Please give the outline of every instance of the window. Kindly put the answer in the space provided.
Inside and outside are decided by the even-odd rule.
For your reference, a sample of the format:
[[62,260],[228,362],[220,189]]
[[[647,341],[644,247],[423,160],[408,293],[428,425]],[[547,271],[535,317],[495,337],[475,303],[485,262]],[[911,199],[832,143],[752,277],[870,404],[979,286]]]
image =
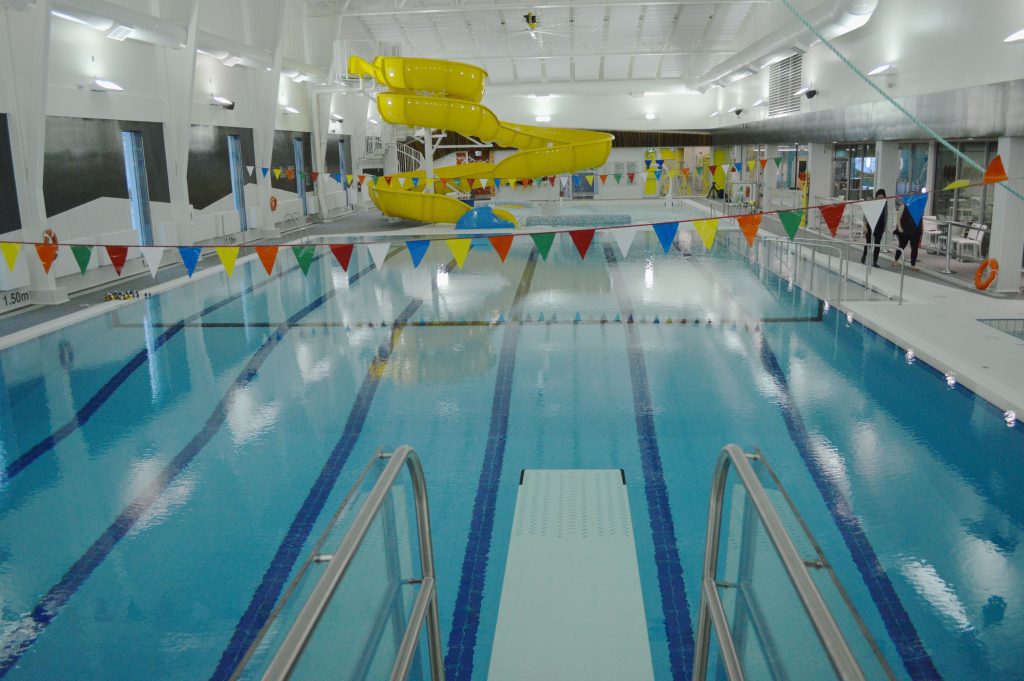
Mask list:
[[896,194],[915,193],[920,192],[925,186],[927,177],[928,143],[901,143],[899,147],[900,163],[900,168],[896,186]]
[[[948,191],[937,190],[934,196],[933,211],[940,220],[949,220],[972,223],[977,222],[991,226],[993,206],[994,185],[983,185]],[[938,189],[957,179],[969,180],[972,184],[981,182],[983,172],[977,170],[961,160],[956,154],[940,145],[936,151],[935,184]],[[997,143],[993,141],[969,141],[954,143],[957,149],[983,168],[987,167],[997,152]]]
[[876,184],[876,168],[875,145],[871,143],[838,145],[834,149],[833,172],[833,197],[849,200],[872,199]]
[[769,84],[768,113],[769,117],[777,117],[800,112],[801,106],[801,99],[792,94],[802,87],[802,54],[797,54],[769,66]]

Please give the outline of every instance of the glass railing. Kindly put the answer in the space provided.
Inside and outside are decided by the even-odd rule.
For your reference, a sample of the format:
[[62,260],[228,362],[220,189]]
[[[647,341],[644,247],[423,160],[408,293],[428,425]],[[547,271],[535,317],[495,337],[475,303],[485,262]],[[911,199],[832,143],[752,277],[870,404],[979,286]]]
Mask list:
[[[391,453],[379,452],[372,458],[325,527],[305,562],[299,567],[280,600],[240,662],[232,678],[250,680],[321,679],[442,681],[444,676],[426,488],[419,459],[412,449],[404,445]],[[402,486],[402,468],[409,468],[408,484]]]
[[722,449],[712,485],[693,678],[702,681],[709,676],[733,681],[771,679],[895,679],[894,674],[788,494],[762,454],[744,452],[733,444]]

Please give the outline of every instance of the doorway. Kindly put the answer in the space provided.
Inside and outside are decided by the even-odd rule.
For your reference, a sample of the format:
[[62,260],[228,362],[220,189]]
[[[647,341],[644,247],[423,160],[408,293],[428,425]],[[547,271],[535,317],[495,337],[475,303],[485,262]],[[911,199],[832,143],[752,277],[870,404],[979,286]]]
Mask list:
[[140,245],[146,246],[154,244],[150,210],[150,203],[142,134],[140,131],[122,131],[122,139],[126,176],[133,228],[138,232]]

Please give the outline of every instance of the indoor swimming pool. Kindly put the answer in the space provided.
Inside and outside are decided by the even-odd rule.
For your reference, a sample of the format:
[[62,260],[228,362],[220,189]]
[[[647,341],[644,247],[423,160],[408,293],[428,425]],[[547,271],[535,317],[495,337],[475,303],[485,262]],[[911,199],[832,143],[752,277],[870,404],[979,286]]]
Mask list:
[[662,680],[690,678],[712,470],[726,443],[763,450],[816,537],[896,676],[903,679],[1024,678],[1024,555],[1017,553],[1024,528],[1024,427],[1007,427],[1000,411],[822,301],[718,245],[709,253],[686,226],[667,255],[650,229],[639,234],[625,258],[609,233],[599,232],[582,262],[568,236],[560,235],[544,260],[527,237],[517,238],[504,264],[488,245],[474,247],[460,270],[443,242],[434,242],[417,269],[399,245],[379,272],[359,247],[346,274],[323,246],[305,278],[283,248],[273,278],[254,259],[239,263],[233,277],[211,275],[0,352],[0,453],[5,472],[0,493],[0,584],[3,636],[0,676],[14,680],[85,679],[229,679],[291,579],[375,450],[410,444],[422,459],[430,496],[446,674],[451,681],[486,679],[521,469],[622,469],[627,485],[655,677]]

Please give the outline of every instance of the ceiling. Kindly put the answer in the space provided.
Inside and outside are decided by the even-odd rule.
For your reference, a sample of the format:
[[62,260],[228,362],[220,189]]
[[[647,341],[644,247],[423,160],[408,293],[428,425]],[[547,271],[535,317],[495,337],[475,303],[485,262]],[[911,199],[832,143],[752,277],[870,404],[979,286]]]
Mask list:
[[[383,51],[381,43],[392,45],[401,56],[443,58],[478,64],[489,72],[489,82],[496,85],[624,80],[688,80],[696,78],[740,49],[739,38],[754,6],[765,4],[769,0],[723,0],[718,2],[647,0],[622,0],[615,2],[572,0],[535,5],[486,0],[307,0],[311,17],[334,18],[338,25],[338,35],[350,51],[369,58]],[[523,15],[532,11],[536,16],[536,30],[529,30]]]

